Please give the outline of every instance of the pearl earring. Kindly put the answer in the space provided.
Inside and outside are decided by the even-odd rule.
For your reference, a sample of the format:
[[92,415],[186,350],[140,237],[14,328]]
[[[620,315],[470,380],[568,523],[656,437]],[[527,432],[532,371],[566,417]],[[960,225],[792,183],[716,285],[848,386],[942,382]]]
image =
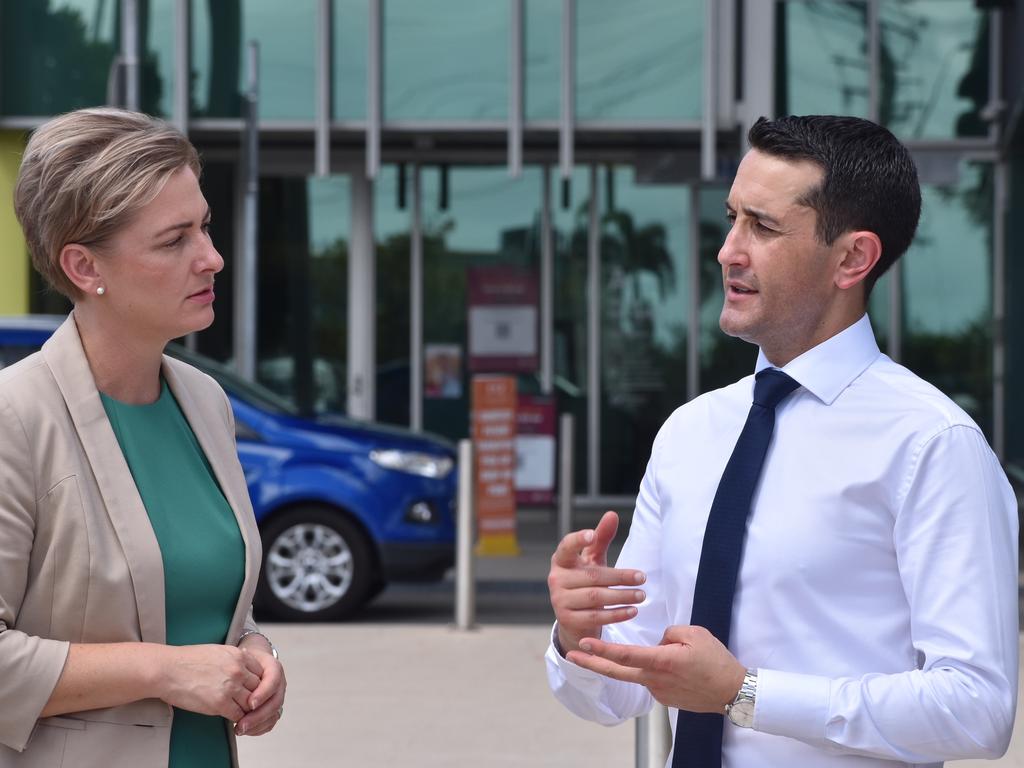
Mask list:
[[106,291],[104,286],[100,285],[102,286],[97,287],[96,290],[96,294],[102,296],[104,295]]

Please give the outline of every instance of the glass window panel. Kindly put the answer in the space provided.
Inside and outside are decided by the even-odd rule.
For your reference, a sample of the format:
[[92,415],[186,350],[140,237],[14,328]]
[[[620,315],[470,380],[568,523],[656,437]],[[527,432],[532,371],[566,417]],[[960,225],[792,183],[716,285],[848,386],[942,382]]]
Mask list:
[[587,259],[589,215],[589,168],[576,167],[570,179],[570,197],[568,206],[563,206],[562,183],[557,168],[551,168],[551,209],[553,236],[554,307],[553,312],[554,334],[553,342],[554,376],[557,409],[559,413],[571,413],[574,417],[575,493],[586,493],[588,473],[587,448],[589,442],[588,411],[589,394],[587,364],[588,331],[587,326]]
[[[423,170],[424,342],[429,357],[432,345],[443,345],[458,358],[462,385],[424,399],[424,429],[455,439],[467,436],[470,401],[467,344],[467,268],[493,265],[515,266],[537,271],[539,263],[539,206],[540,170],[527,167],[518,179],[510,179],[505,168],[463,167],[449,170],[449,205],[447,211],[440,208],[440,171],[434,167]],[[536,372],[519,376],[519,393],[535,392],[539,390]]]
[[988,127],[979,114],[988,101],[988,36],[987,15],[972,4],[955,0],[885,0],[881,7],[881,46],[880,120],[901,138],[943,138],[985,135]]
[[140,103],[142,110],[148,113],[168,118],[172,116],[175,71],[174,66],[175,42],[174,0],[148,0],[140,3],[140,20],[142,40],[142,65],[140,75]]
[[963,163],[958,183],[947,186],[924,185],[921,223],[913,245],[900,262],[903,273],[903,363],[943,391],[968,412],[991,438],[992,372],[991,300],[992,209],[992,167],[984,163]]
[[474,0],[434,0],[427,4],[420,0],[389,0],[384,5],[384,115],[387,120],[501,119],[507,114],[508,4]]
[[699,226],[701,321],[700,359],[701,363],[700,390],[706,392],[725,386],[753,372],[757,347],[740,339],[726,335],[718,325],[724,299],[721,266],[718,261],[718,254],[730,229],[725,214],[725,204],[730,188],[722,186],[704,186],[697,191],[700,219]]
[[868,300],[868,313],[879,349],[883,352],[888,353],[888,347],[892,315],[891,311],[892,267],[890,270],[877,281]]
[[201,187],[211,211],[210,238],[224,259],[224,268],[216,277],[215,321],[212,325],[196,335],[198,351],[221,362],[229,361],[233,353],[235,245],[235,184],[238,167],[234,163],[219,161],[206,161],[202,168]]
[[83,107],[106,104],[107,85],[112,63],[119,50],[118,4],[94,0],[52,0],[48,2],[27,2],[23,0],[0,0],[0,115],[48,116]]
[[686,362],[690,212],[689,188],[675,185],[644,185],[637,183],[632,167],[601,168],[601,327],[601,493],[634,495],[638,490],[656,433],[668,415],[686,399]]
[[[376,417],[378,421],[405,426],[410,425],[410,322],[411,318],[410,295],[411,215],[413,203],[412,169],[404,166],[386,166],[376,178],[374,210],[377,264],[376,361]],[[404,207],[399,199],[399,178],[403,173],[406,181]]]
[[704,0],[677,0],[671,3],[656,3],[649,0],[588,0],[576,4],[576,109],[578,119],[698,119],[701,115]]
[[348,241],[350,210],[350,187],[347,175],[322,178],[262,178],[260,189],[260,224],[258,342],[257,380],[307,413],[338,412],[345,411]]
[[280,4],[271,0],[246,0],[227,2],[193,0],[191,8],[193,85],[192,90],[192,114],[202,117],[238,117],[241,113],[241,93],[247,88],[246,47],[250,40],[259,41],[260,119],[313,120],[315,111],[316,6],[314,0],[296,0],[284,13]]
[[839,114],[867,117],[869,113],[869,73],[866,2],[836,2],[832,0],[792,0],[783,4],[784,19],[779,31],[779,42],[785,70],[777,80],[778,114]]
[[[1024,483],[1024,399],[1018,394],[1024,392],[1024,303],[1014,299],[1024,282],[1024,260],[1015,255],[1024,252],[1024,216],[1012,214],[1006,217],[1005,282],[999,287],[1006,300],[1006,315],[1002,326],[1006,347],[1005,385],[1006,391],[1005,446],[1008,472],[1018,488]],[[1008,152],[1008,185],[1009,189],[1008,212],[1024,211],[1024,133],[1019,128]]]
[[366,86],[369,25],[368,4],[365,0],[333,0],[333,60],[332,64],[333,78],[333,114],[335,119],[364,119],[366,115],[367,97]]
[[562,10],[561,3],[544,0],[526,0],[524,6],[524,113],[527,120],[557,120],[560,114],[561,88],[561,44]]

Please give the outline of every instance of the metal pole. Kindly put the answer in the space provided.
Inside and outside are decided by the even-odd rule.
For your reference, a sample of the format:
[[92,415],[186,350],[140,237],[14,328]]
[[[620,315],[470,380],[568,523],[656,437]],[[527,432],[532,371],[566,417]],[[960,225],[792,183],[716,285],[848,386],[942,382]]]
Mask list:
[[665,706],[655,702],[653,708],[648,714],[636,718],[635,761],[636,768],[664,768],[672,747],[672,736],[668,718],[668,713]]
[[138,0],[121,0],[121,41],[122,49],[121,54],[124,67],[125,79],[125,108],[134,111],[139,111],[139,61],[138,56],[139,40],[138,17]]
[[589,201],[587,283],[587,420],[588,428],[586,436],[587,452],[587,489],[590,496],[597,496],[600,492],[600,396],[601,378],[600,361],[601,335],[601,269],[600,236],[597,166],[591,164],[589,182]]
[[458,630],[469,630],[475,627],[475,596],[473,544],[475,523],[474,482],[474,455],[473,444],[470,439],[462,439],[458,445],[458,501],[456,527],[456,592],[455,625]]
[[331,94],[332,82],[331,64],[332,60],[332,27],[331,0],[319,0],[317,11],[318,15],[317,20],[319,27],[317,34],[317,84],[315,135],[314,139],[315,149],[315,172],[317,176],[324,177],[330,175],[330,129],[332,106]]
[[368,101],[366,127],[366,177],[373,180],[380,168],[382,117],[382,10],[383,0],[370,0],[369,11],[369,26],[367,56],[367,95]]
[[421,169],[419,163],[414,163],[412,167],[412,210],[410,254],[410,427],[415,431],[421,431],[423,427],[423,398],[424,348],[423,319],[423,265]]
[[188,128],[189,91],[190,79],[190,33],[189,0],[175,0],[174,74],[174,83],[172,107],[173,122],[180,132],[187,134]]
[[561,100],[561,116],[559,132],[559,149],[560,171],[562,180],[571,178],[574,163],[573,150],[573,142],[575,115],[575,55],[574,48],[575,0],[562,0]]
[[256,337],[258,246],[257,238],[259,182],[259,138],[258,115],[259,71],[259,43],[251,40],[248,45],[248,88],[246,96],[245,147],[246,153],[244,213],[244,244],[238,279],[241,300],[236,308],[235,330],[234,328],[236,366],[240,375],[249,380],[256,380]]
[[559,541],[573,530],[574,455],[574,416],[569,413],[563,413],[560,418],[559,439],[559,469],[558,518],[558,537]]
[[509,93],[508,138],[508,172],[510,177],[518,178],[522,169],[523,121],[523,23],[524,9],[523,0],[510,0],[510,18],[509,65],[508,85]]
[[553,286],[554,276],[553,232],[551,214],[550,165],[544,164],[542,172],[541,246],[541,361],[541,390],[544,395],[553,394],[554,359],[554,320],[553,316],[554,292]]
[[705,23],[703,69],[703,109],[701,135],[701,178],[705,180],[715,179],[717,166],[716,144],[717,140],[717,102],[718,12],[718,0],[705,0]]

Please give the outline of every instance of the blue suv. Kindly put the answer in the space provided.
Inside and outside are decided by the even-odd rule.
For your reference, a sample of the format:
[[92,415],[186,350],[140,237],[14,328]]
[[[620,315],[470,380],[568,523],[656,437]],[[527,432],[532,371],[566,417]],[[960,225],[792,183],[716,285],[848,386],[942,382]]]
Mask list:
[[[224,366],[171,343],[166,352],[213,376],[227,392],[234,413],[238,451],[263,541],[264,559],[255,606],[281,620],[319,621],[345,618],[374,596],[390,581],[423,581],[440,579],[454,561],[454,502],[456,490],[455,454],[451,444],[441,439],[394,428],[353,422],[336,415],[301,418],[290,404],[268,390],[242,379]],[[36,351],[65,318],[43,315],[0,319],[0,369]]]

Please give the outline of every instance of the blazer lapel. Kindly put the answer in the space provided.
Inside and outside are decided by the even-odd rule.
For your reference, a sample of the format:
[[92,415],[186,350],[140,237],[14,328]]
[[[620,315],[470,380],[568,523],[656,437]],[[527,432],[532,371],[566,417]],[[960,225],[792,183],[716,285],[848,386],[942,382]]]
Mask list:
[[132,580],[143,641],[164,643],[166,639],[164,575],[160,548],[130,470],[103,407],[86,357],[72,312],[42,348],[42,353],[62,394],[93,473],[108,515],[124,552]]
[[235,515],[245,548],[245,580],[231,625],[235,635],[247,615],[255,589],[261,563],[261,542],[253,514],[244,475],[241,469],[233,436],[227,427],[227,413],[223,410],[228,407],[221,392],[216,392],[214,397],[202,397],[201,393],[190,387],[176,369],[181,363],[164,355],[163,374],[211,467],[222,492]]

